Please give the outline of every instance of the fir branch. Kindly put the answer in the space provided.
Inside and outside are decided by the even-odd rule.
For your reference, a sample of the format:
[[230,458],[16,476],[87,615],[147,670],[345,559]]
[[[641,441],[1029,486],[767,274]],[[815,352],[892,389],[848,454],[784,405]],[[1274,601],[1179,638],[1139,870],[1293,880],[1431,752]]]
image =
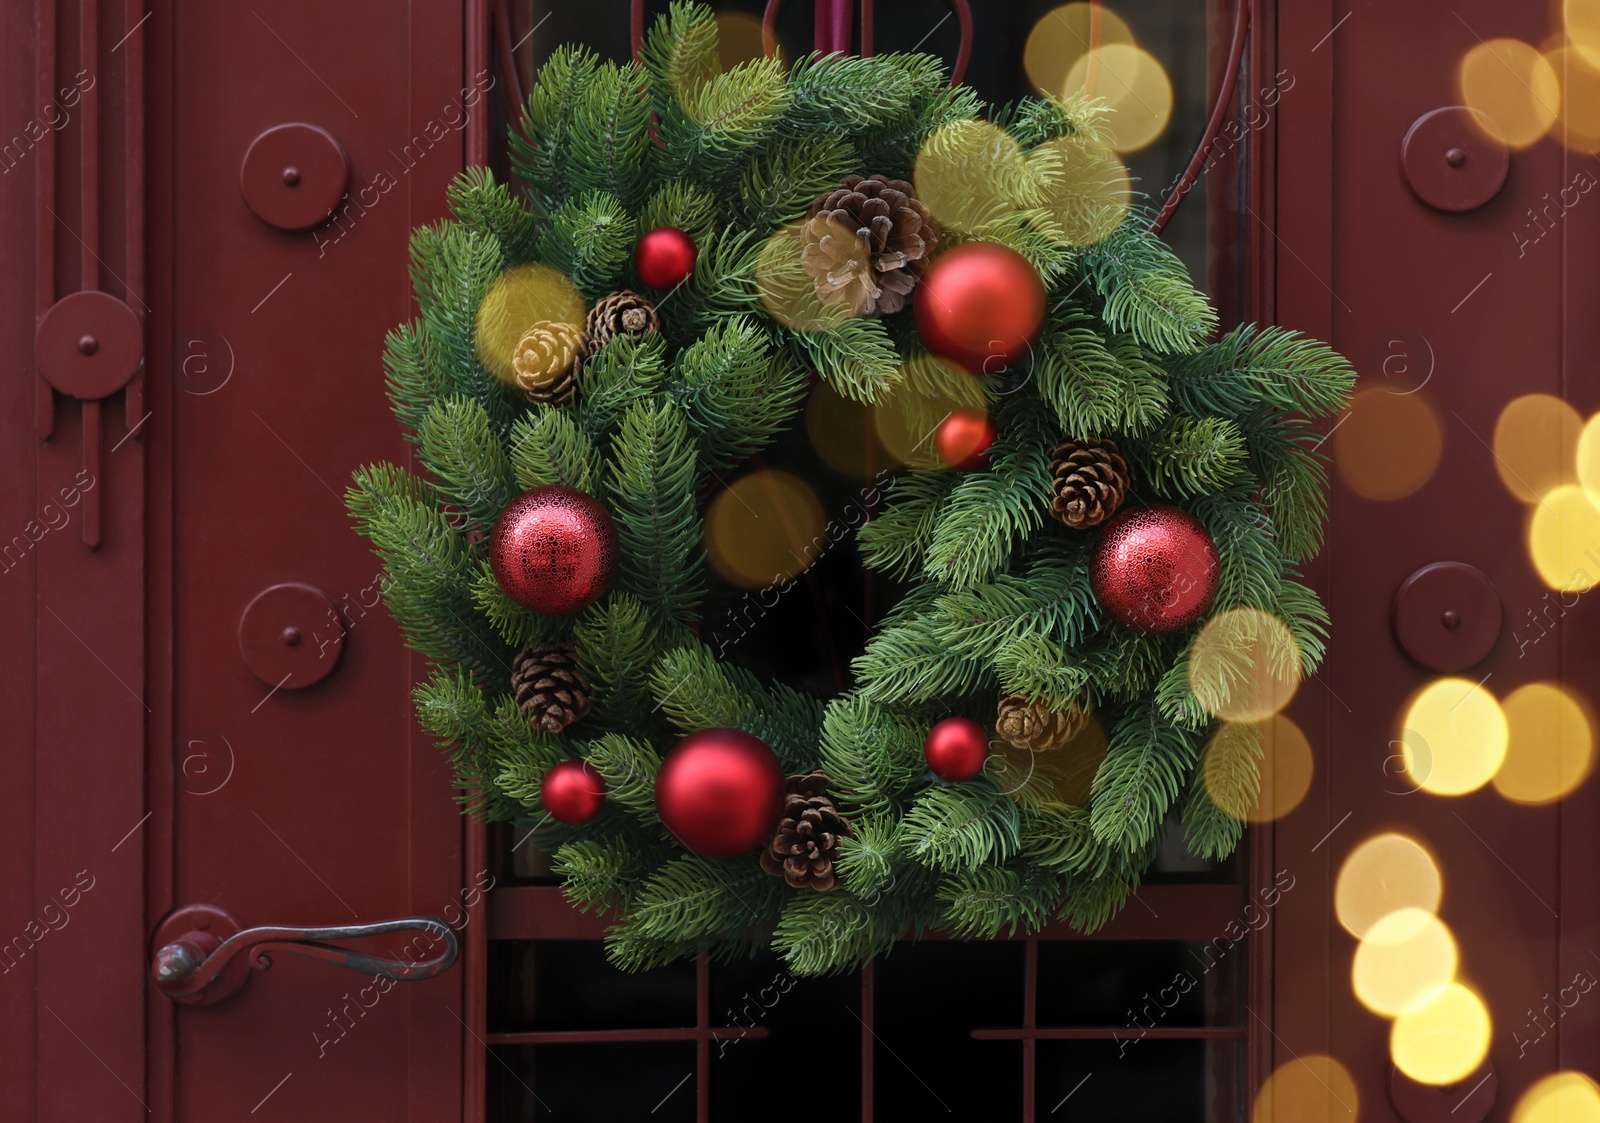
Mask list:
[[506,260],[513,263],[526,262],[532,253],[537,234],[537,224],[531,210],[503,184],[498,183],[489,168],[475,166],[464,169],[447,190],[447,203],[458,221],[476,233],[488,235],[498,242]]
[[740,729],[760,739],[772,749],[788,774],[809,772],[818,766],[818,745],[823,727],[823,703],[779,683],[764,687],[752,674],[732,665],[719,662],[712,650],[698,644],[676,648],[660,658],[651,672],[651,687],[660,708],[677,727],[687,732],[721,727]]
[[912,473],[897,479],[892,504],[862,527],[857,536],[857,547],[867,568],[906,580],[920,570],[948,496],[960,480],[959,473],[945,471]]
[[1232,852],[1242,835],[1245,820],[1256,806],[1261,792],[1261,770],[1264,754],[1261,725],[1253,723],[1223,723],[1206,745],[1201,762],[1191,781],[1189,795],[1183,813],[1187,850],[1196,857],[1219,860]]
[[588,434],[581,429],[570,412],[553,406],[543,406],[521,416],[512,428],[510,436],[510,464],[514,470],[516,485],[524,490],[549,485],[564,485],[597,497],[602,481],[599,469],[599,458]]
[[1195,418],[1179,414],[1170,417],[1145,440],[1124,449],[1139,480],[1159,495],[1181,498],[1190,498],[1222,489],[1235,480],[1248,455],[1246,441],[1237,424],[1230,420],[1216,417]]
[[649,688],[649,673],[657,653],[658,641],[644,606],[636,599],[622,592],[613,592],[581,612],[573,633],[578,660],[589,685],[594,722],[600,727],[615,730],[648,728],[654,703]]
[[789,423],[798,407],[807,382],[804,373],[784,357],[773,352],[767,335],[747,317],[736,317],[712,326],[699,340],[679,353],[665,394],[682,407],[703,458],[702,470],[711,471],[738,463],[767,444]]
[[984,780],[931,787],[911,805],[901,822],[900,840],[906,853],[927,867],[946,872],[972,871],[984,865],[1004,863],[1016,853],[1020,844],[1020,814],[1017,806]]
[[1107,756],[1094,780],[1091,828],[1097,841],[1129,853],[1144,847],[1156,836],[1168,807],[1175,801],[1185,778],[1196,761],[1196,737],[1165,722],[1153,704],[1147,703],[1133,709],[1114,727]]
[[570,841],[559,847],[552,856],[552,871],[563,878],[563,890],[569,901],[582,912],[608,912],[626,909],[645,879],[648,868],[639,849],[630,839],[620,836],[608,838],[586,838]]
[[1021,819],[1019,855],[1023,860],[1060,873],[1094,875],[1104,868],[1108,852],[1100,846],[1092,830],[1089,810],[1081,807],[1059,807],[1024,812]]
[[1184,265],[1160,239],[1149,232],[1149,216],[1138,210],[1111,236],[1083,250],[1080,259],[1086,275],[1104,300],[1103,319],[1115,331],[1126,331],[1145,346],[1161,354],[1186,355],[1200,350],[1217,326],[1217,313],[1195,288]]
[[521,804],[502,793],[491,781],[491,750],[488,731],[491,719],[481,691],[461,671],[452,672],[436,666],[428,680],[417,685],[413,694],[419,723],[425,731],[437,739],[438,747],[447,753],[453,766],[456,786],[461,790],[458,800],[466,812],[481,820],[498,821],[514,818],[522,812]]
[[419,458],[432,475],[439,496],[484,528],[492,526],[503,508],[518,494],[510,463],[480,402],[458,397],[437,402],[424,414],[418,430]]
[[[827,703],[821,727],[821,764],[845,803],[865,815],[888,815],[898,807],[905,794],[916,789],[928,774],[921,748],[927,731],[922,723],[869,701],[858,694],[846,694]],[[868,847],[872,835],[858,836],[857,846]]]
[[598,67],[583,90],[578,115],[582,125],[571,133],[571,161],[566,171],[573,192],[588,191],[602,192],[616,199],[628,213],[637,210],[651,184],[654,163],[650,157],[650,101],[644,89],[645,77],[643,69],[632,62],[619,66],[607,62]]
[[589,191],[568,201],[557,210],[539,236],[538,248],[541,261],[565,274],[591,302],[623,286],[631,264],[635,240],[632,220],[617,197],[604,191]]
[[571,192],[570,175],[575,134],[582,128],[581,115],[586,90],[600,62],[586,47],[568,45],[556,48],[539,71],[520,116],[519,129],[511,131],[509,146],[511,169],[528,184],[527,196],[536,217],[547,218],[564,203]]
[[669,629],[693,620],[700,598],[702,577],[699,556],[700,527],[694,500],[697,452],[681,411],[672,405],[641,402],[628,408],[614,443],[610,485],[619,545],[616,587],[635,596],[650,613],[657,627]]
[[937,617],[926,615],[885,624],[869,641],[864,652],[852,661],[852,670],[859,684],[858,693],[864,700],[877,703],[921,704],[942,697],[969,693],[993,680],[981,660],[952,653],[937,635]]
[[659,755],[647,741],[609,733],[585,747],[584,759],[598,771],[606,786],[607,801],[620,807],[641,822],[654,826],[659,824],[655,799],[655,780],[661,763]]
[[1030,933],[1043,926],[1065,895],[1067,882],[1043,868],[1020,868],[1001,866],[986,866],[976,869],[955,872],[941,880],[937,898],[945,905],[944,917],[958,936],[966,938],[993,938],[1003,933],[1014,937],[1019,929]]
[[653,333],[642,338],[619,335],[583,364],[577,375],[578,389],[575,402],[564,410],[593,442],[599,442],[611,436],[627,408],[652,396],[664,385],[666,377],[665,342],[661,335]]
[[1185,411],[1198,416],[1212,413],[1240,419],[1255,406],[1316,417],[1332,417],[1346,406],[1356,378],[1350,362],[1326,345],[1285,328],[1242,325],[1221,340],[1193,354],[1174,358],[1168,365],[1175,397]]
[[495,577],[487,560],[479,560],[477,573],[470,590],[477,608],[487,619],[501,639],[512,648],[560,642],[570,629],[570,619],[533,612],[511,600]]

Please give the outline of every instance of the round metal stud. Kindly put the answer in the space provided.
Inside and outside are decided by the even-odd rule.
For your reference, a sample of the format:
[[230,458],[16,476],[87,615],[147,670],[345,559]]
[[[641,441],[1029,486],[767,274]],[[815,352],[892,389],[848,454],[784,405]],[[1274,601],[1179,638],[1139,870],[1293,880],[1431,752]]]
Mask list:
[[1401,584],[1393,602],[1393,620],[1397,642],[1411,659],[1429,669],[1449,673],[1465,670],[1486,659],[1499,639],[1503,620],[1502,604],[1490,580],[1476,568],[1459,562],[1441,562],[1422,567]]
[[343,148],[331,134],[314,125],[289,122],[264,131],[252,141],[242,163],[240,181],[246,203],[257,216],[274,227],[289,231],[304,231],[323,225],[332,217],[349,185],[349,163]]
[[1419,1083],[1404,1074],[1396,1067],[1392,1067],[1389,1083],[1389,1097],[1398,1115],[1408,1123],[1482,1123],[1494,1108],[1498,1090],[1498,1078],[1490,1058],[1486,1058],[1477,1071],[1453,1084],[1438,1086]]
[[127,304],[106,293],[92,290],[71,294],[49,308],[37,326],[34,355],[40,372],[55,389],[81,400],[101,399],[122,388],[138,372],[143,361],[142,327],[136,314]]
[[316,587],[298,582],[272,586],[258,594],[246,607],[239,623],[238,641],[240,653],[249,669],[266,684],[286,690],[307,687],[327,677],[337,666],[342,653],[345,624],[334,602]]
[[1407,183],[1420,202],[1446,213],[1464,213],[1485,205],[1499,193],[1508,176],[1511,149],[1499,138],[1490,119],[1482,112],[1463,106],[1449,106],[1432,111],[1415,120],[1402,141],[1402,164]]

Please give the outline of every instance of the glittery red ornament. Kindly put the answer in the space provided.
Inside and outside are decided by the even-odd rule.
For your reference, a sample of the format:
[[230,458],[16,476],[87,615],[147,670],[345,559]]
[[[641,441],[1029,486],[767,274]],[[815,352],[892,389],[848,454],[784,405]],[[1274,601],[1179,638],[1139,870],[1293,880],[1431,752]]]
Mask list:
[[769,842],[781,816],[786,788],[785,774],[772,750],[758,738],[736,729],[715,728],[695,732],[678,743],[665,757],[656,778],[656,803],[660,818],[679,844],[697,855],[719,858],[734,857]]
[[933,725],[925,740],[924,753],[929,767],[940,779],[950,782],[970,780],[981,773],[988,758],[990,739],[984,728],[971,720],[952,716]]
[[495,579],[514,602],[538,613],[563,616],[579,610],[606,592],[612,579],[617,551],[616,532],[609,513],[593,498],[571,487],[552,485],[532,489],[511,502],[498,517],[492,533],[490,560]]
[[948,466],[963,471],[975,469],[987,463],[987,452],[996,437],[995,430],[987,414],[983,410],[962,408],[954,410],[938,425],[935,436],[935,446],[940,459]]
[[552,767],[546,775],[541,786],[541,803],[552,817],[564,823],[576,825],[586,822],[599,813],[605,802],[607,788],[598,771],[585,761],[565,760]]
[[1187,512],[1165,505],[1126,509],[1103,526],[1095,548],[1090,572],[1093,591],[1115,621],[1125,627],[1148,633],[1168,633],[1194,622],[1205,611],[1216,591],[1220,574],[1215,543],[1200,522]]
[[1046,309],[1046,290],[1033,266],[1017,252],[995,243],[978,242],[962,244],[937,257],[915,292],[915,322],[922,341],[930,351],[961,364],[970,374],[996,373],[1025,354],[1043,322]]
[[657,290],[671,290],[693,272],[697,256],[697,248],[693,240],[682,230],[674,227],[665,227],[651,230],[639,240],[635,253],[635,267],[640,280],[646,285]]

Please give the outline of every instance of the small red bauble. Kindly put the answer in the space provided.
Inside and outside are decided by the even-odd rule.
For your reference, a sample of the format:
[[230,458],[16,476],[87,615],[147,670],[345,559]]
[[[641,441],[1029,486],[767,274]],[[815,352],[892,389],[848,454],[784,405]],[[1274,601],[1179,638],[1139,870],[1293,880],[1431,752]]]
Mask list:
[[1125,627],[1148,633],[1168,633],[1193,623],[1206,610],[1216,592],[1219,576],[1218,557],[1213,539],[1196,518],[1186,512],[1167,505],[1127,509],[1102,527],[1090,567],[1093,591],[1115,621]]
[[498,517],[492,533],[490,560],[495,579],[514,602],[537,613],[563,615],[579,610],[601,596],[611,584],[617,551],[616,531],[610,515],[595,499],[571,487],[552,485],[532,489],[511,502]]
[[925,759],[936,776],[947,782],[958,782],[972,779],[981,773],[988,758],[990,739],[984,728],[971,720],[958,717],[951,717],[936,723],[926,737],[924,748]]
[[543,780],[541,788],[541,803],[550,816],[564,823],[576,825],[587,822],[600,812],[604,804],[607,792],[606,786],[598,771],[585,761],[565,760],[552,767]]
[[1044,321],[1047,291],[1031,264],[1017,252],[995,243],[976,242],[959,245],[936,258],[915,292],[915,320],[920,338],[931,352],[959,363],[971,374],[996,373],[1024,354]]
[[640,279],[645,285],[658,290],[670,290],[687,278],[693,271],[697,257],[697,248],[693,240],[682,230],[674,227],[665,227],[651,230],[639,240],[635,253],[635,268]]
[[758,738],[737,729],[715,728],[695,732],[678,743],[665,757],[656,778],[656,805],[662,822],[681,845],[697,855],[716,858],[736,857],[770,841],[781,816],[786,788],[785,774],[772,750]]
[[996,437],[995,430],[987,414],[983,410],[962,408],[954,410],[939,424],[935,436],[935,446],[940,459],[948,466],[963,471],[975,469],[987,463],[987,452]]

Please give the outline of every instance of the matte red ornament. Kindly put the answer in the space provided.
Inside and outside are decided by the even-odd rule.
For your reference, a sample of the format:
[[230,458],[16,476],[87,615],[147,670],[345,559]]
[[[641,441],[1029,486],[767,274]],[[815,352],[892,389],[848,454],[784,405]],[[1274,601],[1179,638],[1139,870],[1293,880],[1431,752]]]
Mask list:
[[550,816],[561,822],[574,825],[584,823],[595,817],[603,807],[608,791],[600,774],[587,762],[579,760],[565,760],[552,767],[546,775],[541,786],[541,803]]
[[980,467],[987,463],[987,453],[996,438],[996,432],[986,412],[978,409],[963,408],[954,410],[939,424],[935,436],[935,446],[940,459],[950,467],[965,471]]
[[665,227],[651,230],[639,240],[635,253],[635,268],[640,279],[645,285],[658,290],[671,290],[693,273],[697,257],[697,246],[683,230],[673,227]]
[[495,522],[490,547],[490,562],[495,579],[514,602],[537,613],[567,615],[590,604],[608,589],[613,577],[617,548],[616,530],[609,514],[592,496],[560,484],[531,489],[508,504]]
[[936,776],[947,782],[958,782],[972,779],[981,773],[989,755],[990,738],[986,730],[977,723],[965,718],[951,716],[933,725],[926,738],[924,748],[925,759]]
[[1113,619],[1125,627],[1147,633],[1167,633],[1192,624],[1205,611],[1216,593],[1219,576],[1218,556],[1213,540],[1201,523],[1187,512],[1165,505],[1126,509],[1103,526],[1090,565],[1092,589]]
[[1017,252],[995,243],[977,242],[960,245],[937,257],[916,290],[914,307],[917,330],[928,351],[957,362],[973,375],[1000,371],[1025,354],[1043,322],[1046,309],[1046,290],[1033,266]]
[[705,857],[724,858],[738,856],[770,841],[781,816],[786,786],[784,773],[772,749],[753,735],[736,729],[716,728],[695,732],[678,743],[665,757],[656,778],[656,801],[659,817],[678,842],[689,851]]

